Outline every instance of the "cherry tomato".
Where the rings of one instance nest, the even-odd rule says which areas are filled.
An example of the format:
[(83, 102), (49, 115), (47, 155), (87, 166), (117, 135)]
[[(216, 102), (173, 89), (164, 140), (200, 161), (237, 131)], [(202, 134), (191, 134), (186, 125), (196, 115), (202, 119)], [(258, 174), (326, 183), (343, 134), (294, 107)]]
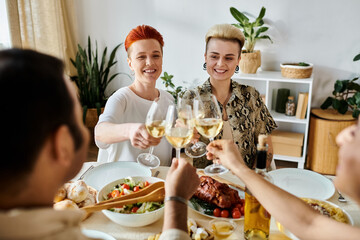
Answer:
[(109, 198), (107, 199), (112, 198), (111, 192), (109, 194), (108, 192), (107, 198)]
[(236, 207), (231, 210), (232, 213), (236, 211), (240, 211), (239, 208)]
[(243, 204), (239, 203), (235, 205), (235, 208), (239, 208), (237, 209), (241, 210), (239, 209), (243, 206), (241, 205)]
[(130, 190), (130, 186), (129, 185), (124, 183), (122, 186), (123, 189), (127, 189)]
[(133, 189), (134, 192), (136, 192), (140, 190), (140, 187), (139, 186), (135, 186)]
[(112, 198), (115, 198), (120, 196), (120, 191), (117, 189), (116, 189), (112, 191), (111, 194)]
[(146, 187), (150, 185), (148, 181), (145, 181), (144, 183), (144, 187)]
[(234, 211), (232, 212), (232, 216), (235, 220), (235, 218), (240, 218), (241, 216), (241, 215), (240, 211)]
[(221, 217), (226, 218), (230, 217), (229, 216), (229, 211), (227, 210), (222, 210), (221, 213)]
[(136, 213), (139, 208), (135, 206), (135, 208), (134, 206), (131, 210), (132, 213)]
[(245, 199), (240, 199), (240, 202), (243, 206), (245, 203)]
[(215, 208), (213, 212), (213, 215), (216, 217), (220, 217), (221, 213), (221, 210), (219, 208)]
[(240, 211), (241, 214), (244, 215), (244, 206), (241, 206)]

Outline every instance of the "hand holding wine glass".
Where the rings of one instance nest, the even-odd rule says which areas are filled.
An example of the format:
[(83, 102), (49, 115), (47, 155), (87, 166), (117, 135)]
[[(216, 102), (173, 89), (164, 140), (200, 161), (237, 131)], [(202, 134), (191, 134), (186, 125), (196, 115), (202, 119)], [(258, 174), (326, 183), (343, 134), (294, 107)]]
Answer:
[[(195, 126), (198, 132), (205, 137), (209, 138), (210, 141), (213, 141), (215, 137), (219, 134), (222, 129), (223, 124), (222, 115), (217, 100), (215, 96), (211, 94), (207, 99), (202, 99), (203, 101), (196, 99), (194, 99), (194, 106), (193, 106), (195, 117)], [(228, 171), (228, 169), (218, 163), (214, 162), (213, 164), (205, 168), (205, 173), (210, 174), (222, 174)], [(203, 111), (205, 107), (208, 111)]]
[[(176, 150), (176, 158), (180, 159), (180, 149), (187, 145), (191, 140), (193, 136), (193, 126), (192, 121), (184, 121), (184, 116), (186, 120), (187, 119), (192, 119), (192, 111), (190, 105), (185, 105), (180, 109), (176, 109), (176, 105), (170, 105), (168, 109), (166, 117), (166, 121), (165, 136), (168, 141)], [(179, 115), (180, 111), (183, 115), (180, 119)]]
[[(146, 120), (145, 125), (147, 130), (150, 135), (156, 138), (161, 138), (165, 133), (165, 115), (161, 110), (158, 103), (159, 99), (157, 99), (159, 98), (155, 99), (150, 108), (146, 117)], [(152, 154), (154, 147), (152, 146), (151, 145), (149, 153), (145, 153), (139, 154), (138, 158), (137, 156), (137, 161), (141, 164), (150, 168), (157, 168), (160, 164), (160, 159), (156, 156)]]

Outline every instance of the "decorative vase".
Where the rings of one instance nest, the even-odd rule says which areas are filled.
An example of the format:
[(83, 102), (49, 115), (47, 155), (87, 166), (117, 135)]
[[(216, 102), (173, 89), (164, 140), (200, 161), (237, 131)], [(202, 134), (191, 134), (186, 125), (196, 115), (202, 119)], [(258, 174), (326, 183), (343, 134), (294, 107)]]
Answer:
[(255, 74), (257, 70), (261, 65), (261, 55), (260, 50), (255, 50), (257, 51), (251, 52), (242, 51), (240, 63), (240, 68), (243, 73), (251, 74)]

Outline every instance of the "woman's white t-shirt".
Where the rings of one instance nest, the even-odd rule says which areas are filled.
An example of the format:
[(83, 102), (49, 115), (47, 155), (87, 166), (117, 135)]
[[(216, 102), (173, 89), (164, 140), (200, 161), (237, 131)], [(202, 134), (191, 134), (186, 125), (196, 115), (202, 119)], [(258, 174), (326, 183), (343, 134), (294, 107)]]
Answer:
[[(144, 99), (135, 94), (129, 87), (123, 87), (115, 92), (107, 101), (103, 114), (100, 115), (98, 123), (104, 122), (108, 122), (116, 124), (127, 123), (145, 123), (147, 113), (150, 108), (152, 101)], [(99, 141), (95, 141), (97, 146), (99, 147), (98, 162), (132, 161), (136, 161), (137, 156), (141, 153), (149, 152), (149, 149), (142, 150), (132, 146), (130, 140), (127, 140), (122, 142), (110, 144), (103, 143)], [(171, 162), (171, 156), (172, 148), (165, 138), (162, 138), (160, 144), (154, 147), (153, 154), (159, 157), (162, 166), (169, 166)], [(169, 105), (173, 104), (174, 100), (171, 94), (163, 90), (159, 89), (160, 95), (159, 105), (165, 115)]]

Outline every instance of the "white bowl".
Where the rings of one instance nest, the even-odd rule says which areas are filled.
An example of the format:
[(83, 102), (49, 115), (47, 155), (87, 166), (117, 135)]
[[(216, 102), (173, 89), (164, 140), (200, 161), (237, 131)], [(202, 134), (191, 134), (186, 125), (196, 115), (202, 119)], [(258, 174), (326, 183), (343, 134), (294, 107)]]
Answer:
[(104, 163), (90, 170), (85, 174), (83, 179), (87, 185), (91, 186), (99, 191), (102, 188), (107, 184), (116, 180), (130, 176), (146, 176), (151, 177), (151, 170), (148, 168), (143, 166), (136, 162), (117, 161), (119, 162)]
[[(139, 214), (125, 214), (121, 213), (113, 212), (109, 210), (101, 210), (109, 219), (118, 224), (129, 227), (139, 227), (148, 225), (153, 223), (160, 219), (164, 214), (164, 207), (151, 212)], [(115, 185), (124, 183), (125, 177), (114, 181), (106, 185), (98, 192), (97, 197), (97, 201), (100, 202), (106, 200), (105, 196), (112, 190)], [(137, 176), (132, 178), (136, 181), (148, 181), (150, 184), (161, 181), (163, 182), (165, 181), (159, 178), (141, 176)]]
[[(328, 201), (324, 201), (315, 199), (307, 199), (310, 201), (314, 201), (323, 202), (326, 204), (330, 205), (335, 208), (340, 209), (344, 214), (348, 221), (348, 224), (352, 225), (353, 227), (354, 223), (354, 222), (352, 218), (348, 212), (341, 208), (337, 205), (333, 203)], [(276, 220), (276, 224), (280, 232), (284, 233), (285, 235), (294, 240), (298, 240), (300, 238), (298, 238), (291, 232), (280, 223), (277, 221)], [(302, 199), (305, 200), (306, 198)]]

